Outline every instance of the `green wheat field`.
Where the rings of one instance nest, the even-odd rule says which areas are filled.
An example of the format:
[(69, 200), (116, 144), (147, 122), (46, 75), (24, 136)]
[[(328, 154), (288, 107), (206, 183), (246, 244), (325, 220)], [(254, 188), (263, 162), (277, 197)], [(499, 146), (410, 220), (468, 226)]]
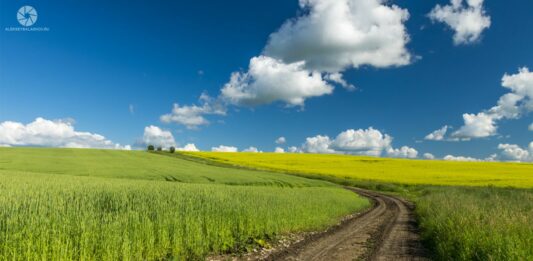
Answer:
[(320, 230), (338, 222), (344, 216), (370, 207), (369, 201), (339, 186), (352, 185), (400, 195), (416, 203), (423, 239), (435, 260), (533, 260), (533, 164), (468, 163), (404, 160), (335, 155), (224, 153), (180, 153), (78, 149), (0, 148), (0, 260), (202, 260), (211, 255), (244, 253), (254, 248), (266, 246), (280, 236), (292, 233)]

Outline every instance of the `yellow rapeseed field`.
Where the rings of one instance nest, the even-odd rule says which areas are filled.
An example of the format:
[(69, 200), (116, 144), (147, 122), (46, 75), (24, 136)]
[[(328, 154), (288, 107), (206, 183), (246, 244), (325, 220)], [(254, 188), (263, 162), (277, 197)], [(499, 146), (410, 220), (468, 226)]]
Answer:
[(502, 187), (533, 188), (533, 164), (517, 163), (482, 162), (457, 162), (433, 160), (412, 160), (344, 155), (320, 154), (287, 154), (265, 153), (231, 153), (198, 152), (186, 154), (193, 156), (209, 159), (219, 162), (267, 170), (281, 171), (291, 173), (323, 175), (344, 178), (392, 183), (409, 184), (444, 185), (477, 186), (485, 186), (490, 185)]

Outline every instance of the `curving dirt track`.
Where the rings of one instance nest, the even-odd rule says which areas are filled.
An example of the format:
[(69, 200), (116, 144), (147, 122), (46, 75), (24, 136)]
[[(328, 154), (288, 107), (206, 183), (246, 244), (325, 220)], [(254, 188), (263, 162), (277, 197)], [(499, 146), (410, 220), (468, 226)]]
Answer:
[(265, 260), (303, 260), (307, 261), (316, 260), (429, 260), (427, 252), (421, 244), (417, 228), (412, 205), (398, 198), (358, 188), (347, 187), (345, 188), (351, 190), (374, 201), (374, 207), (366, 212), (356, 216), (329, 230), (312, 236), (285, 249), (270, 254)]

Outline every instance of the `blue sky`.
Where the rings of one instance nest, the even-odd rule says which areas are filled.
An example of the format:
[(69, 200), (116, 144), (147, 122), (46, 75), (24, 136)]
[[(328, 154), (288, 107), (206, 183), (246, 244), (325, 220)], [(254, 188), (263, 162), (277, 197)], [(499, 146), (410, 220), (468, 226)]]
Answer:
[[(357, 87), (355, 91), (348, 90), (333, 81), (327, 84), (335, 89), (330, 93), (305, 98), (304, 104), (291, 104), (282, 99), (250, 105), (243, 101), (221, 102), (226, 115), (200, 114), (210, 124), (196, 126), (192, 129), (176, 122), (164, 123), (160, 117), (171, 112), (174, 103), (184, 106), (202, 105), (198, 98), (205, 91), (211, 98), (210, 106), (226, 97), (219, 94), (233, 72), (247, 73), (251, 58), (261, 55), (269, 42), (269, 36), (274, 33), (289, 19), (305, 17), (310, 11), (300, 7), (297, 1), (170, 1), (166, 2), (118, 1), (14, 1), (0, 0), (0, 122), (12, 121), (26, 125), (38, 117), (65, 122), (77, 131), (103, 135), (114, 143), (135, 145), (142, 141), (146, 126), (153, 125), (170, 132), (179, 146), (192, 142), (203, 151), (222, 144), (242, 149), (252, 146), (271, 152), (276, 146), (300, 148), (309, 136), (326, 135), (341, 148), (335, 137), (346, 130), (367, 130), (371, 127), (393, 138), (392, 147), (406, 146), (416, 149), (420, 158), (425, 153), (431, 153), (439, 158), (449, 154), (481, 158), (497, 153), (503, 159), (504, 144), (517, 146), (526, 151), (533, 134), (527, 127), (533, 122), (529, 109), (522, 108), (519, 116), (497, 118), (496, 130), (487, 135), (453, 136), (464, 124), (462, 115), (468, 113), (477, 114), (491, 109), (509, 89), (501, 86), (504, 74), (519, 75), (519, 68), (533, 68), (533, 16), (533, 2), (524, 0), (508, 2), (490, 0), (465, 2), (453, 12), (483, 10), (482, 16), (490, 18), (490, 25), (479, 31), (477, 38), (455, 43), (453, 37), (459, 32), (443, 20), (427, 16), (437, 6), (451, 6), (450, 1), (393, 1), (386, 3), (376, 0), (346, 0), (356, 9), (360, 3), (373, 2), (389, 7), (393, 4), (410, 14), (401, 23), (409, 39), (402, 48), (412, 57), (404, 65), (396, 60), (385, 66), (376, 66), (376, 62), (343, 65), (335, 69), (342, 74), (345, 81)], [(24, 5), (34, 6), (39, 16), (33, 27), (48, 27), (48, 32), (8, 32), (7, 27), (21, 27), (16, 19), (17, 10)], [(453, 126), (443, 141), (425, 140), (426, 135), (446, 125)], [(333, 71), (314, 66), (304, 70), (318, 70), (322, 78)], [(20, 142), (8, 145), (46, 145), (50, 143)], [(290, 50), (271, 53), (282, 58), (290, 56)], [(278, 145), (273, 142), (280, 136), (286, 137), (286, 144)], [(309, 9), (322, 3), (318, 0), (310, 0)], [(526, 95), (522, 100), (525, 108), (530, 97)], [(326, 35), (319, 35), (320, 39), (328, 40)]]

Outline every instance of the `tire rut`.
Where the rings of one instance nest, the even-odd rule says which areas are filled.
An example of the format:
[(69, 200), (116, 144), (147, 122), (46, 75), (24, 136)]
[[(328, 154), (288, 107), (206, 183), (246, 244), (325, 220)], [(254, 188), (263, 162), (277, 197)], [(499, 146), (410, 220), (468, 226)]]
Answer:
[(344, 222), (340, 225), (322, 233), (313, 236), (288, 248), (278, 252), (271, 253), (265, 260), (303, 260), (307, 261), (318, 260), (429, 260), (427, 251), (421, 243), (413, 211), (414, 205), (395, 197), (357, 188), (347, 187), (345, 188), (370, 199), (374, 202), (374, 207), (367, 211)]

